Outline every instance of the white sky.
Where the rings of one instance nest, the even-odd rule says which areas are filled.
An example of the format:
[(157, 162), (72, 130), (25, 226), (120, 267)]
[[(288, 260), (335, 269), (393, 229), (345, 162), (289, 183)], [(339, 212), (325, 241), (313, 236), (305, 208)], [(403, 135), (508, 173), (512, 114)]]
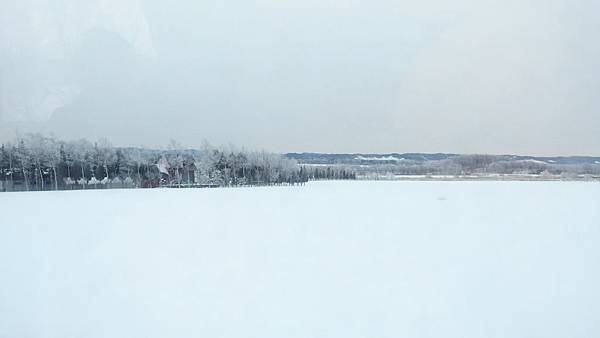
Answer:
[(381, 0), (359, 1), (310, 0), (296, 1), (134, 1), (0, 0), (0, 111), (0, 134), (11, 135), (15, 126), (55, 132), (59, 137), (107, 137), (119, 145), (160, 145), (172, 138), (190, 146), (198, 146), (204, 138), (220, 145), (230, 143), (279, 151), (363, 152), (457, 152), (514, 153), (544, 155), (569, 154), (600, 155), (600, 44), (596, 43), (600, 27), (600, 4), (596, 1), (537, 0), (507, 1), (395, 1)]

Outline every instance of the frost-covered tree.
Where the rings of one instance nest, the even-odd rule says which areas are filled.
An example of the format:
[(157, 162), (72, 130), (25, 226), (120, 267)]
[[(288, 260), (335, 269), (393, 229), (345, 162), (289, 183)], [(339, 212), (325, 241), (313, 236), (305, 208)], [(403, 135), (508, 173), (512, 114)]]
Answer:
[(0, 146), (0, 175), (1, 175), (0, 179), (5, 182), (4, 186), (6, 186), (6, 182), (10, 179), (12, 184), (13, 178), (12, 159), (11, 146), (3, 144)]
[(17, 150), (15, 154), (16, 160), (20, 164), (22, 176), (23, 181), (25, 185), (26, 191), (30, 191), (30, 182), (29, 171), (33, 163), (33, 160), (27, 147), (24, 140), (20, 139), (18, 142)]
[(202, 186), (230, 186), (253, 185), (294, 184), (307, 180), (309, 177), (295, 161), (264, 151), (250, 151), (212, 147), (206, 143), (202, 150), (187, 150), (174, 141), (164, 150), (157, 150), (138, 148), (120, 148), (112, 146), (106, 138), (93, 143), (84, 139), (73, 141), (62, 141), (39, 134), (28, 134), (18, 139), (14, 146), (0, 148), (0, 171), (5, 182), (7, 174), (28, 190), (35, 186), (35, 190), (84, 189), (91, 187), (153, 187), (161, 185), (178, 186), (198, 184)]
[(107, 178), (110, 179), (109, 170), (109, 165), (113, 164), (117, 161), (116, 151), (107, 139), (102, 139), (95, 143), (94, 148), (94, 161), (95, 169), (94, 176), (97, 177)]

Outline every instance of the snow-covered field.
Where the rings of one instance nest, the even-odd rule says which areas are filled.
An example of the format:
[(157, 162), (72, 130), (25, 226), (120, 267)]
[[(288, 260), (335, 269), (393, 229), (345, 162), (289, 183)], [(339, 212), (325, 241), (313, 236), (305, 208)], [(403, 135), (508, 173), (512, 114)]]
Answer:
[(600, 184), (575, 182), (321, 182), (299, 187), (247, 188), (191, 190), (121, 190), (0, 194), (0, 337), (38, 338), (237, 337), (277, 338), (428, 337), (600, 337)]

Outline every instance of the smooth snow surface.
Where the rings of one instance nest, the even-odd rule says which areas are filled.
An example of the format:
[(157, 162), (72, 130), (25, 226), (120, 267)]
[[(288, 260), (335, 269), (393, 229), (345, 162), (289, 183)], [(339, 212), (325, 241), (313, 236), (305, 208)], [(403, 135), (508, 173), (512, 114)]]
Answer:
[(484, 337), (600, 337), (600, 184), (564, 182), (325, 182), (296, 187), (183, 190), (118, 190), (0, 194), (0, 337), (38, 338), (237, 337), (283, 338)]

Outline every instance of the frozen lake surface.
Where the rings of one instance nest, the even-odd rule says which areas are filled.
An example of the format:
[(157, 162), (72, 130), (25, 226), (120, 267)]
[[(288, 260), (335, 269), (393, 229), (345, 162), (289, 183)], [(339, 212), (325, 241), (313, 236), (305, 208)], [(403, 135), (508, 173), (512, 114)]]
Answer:
[(0, 337), (38, 338), (237, 337), (283, 338), (484, 337), (600, 337), (600, 184), (572, 182), (320, 182), (298, 187), (242, 188), (194, 190), (121, 190), (0, 194)]

